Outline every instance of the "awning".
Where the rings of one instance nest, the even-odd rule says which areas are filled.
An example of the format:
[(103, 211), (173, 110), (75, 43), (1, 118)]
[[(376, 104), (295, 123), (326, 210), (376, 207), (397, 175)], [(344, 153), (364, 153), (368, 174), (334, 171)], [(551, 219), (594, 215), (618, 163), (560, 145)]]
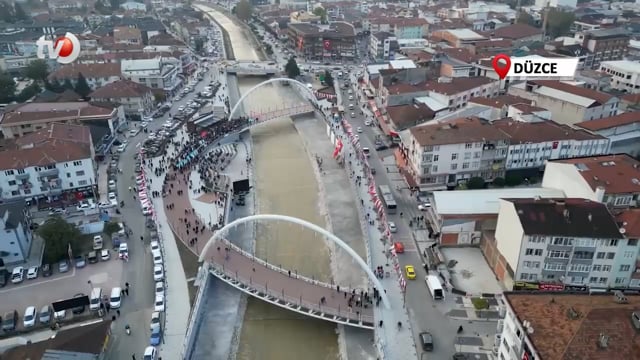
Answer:
[(389, 133), (389, 135), (395, 137), (399, 137), (399, 134), (397, 132), (390, 130)]

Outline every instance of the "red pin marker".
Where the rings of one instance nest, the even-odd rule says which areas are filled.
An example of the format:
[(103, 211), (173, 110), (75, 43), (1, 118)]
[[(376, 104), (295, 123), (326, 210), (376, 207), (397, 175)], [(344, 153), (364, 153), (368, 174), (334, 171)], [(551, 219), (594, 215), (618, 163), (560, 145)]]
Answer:
[(494, 57), (492, 63), (494, 69), (499, 76), (501, 80), (506, 77), (510, 69), (511, 65), (511, 61), (509, 56), (504, 54), (499, 54)]

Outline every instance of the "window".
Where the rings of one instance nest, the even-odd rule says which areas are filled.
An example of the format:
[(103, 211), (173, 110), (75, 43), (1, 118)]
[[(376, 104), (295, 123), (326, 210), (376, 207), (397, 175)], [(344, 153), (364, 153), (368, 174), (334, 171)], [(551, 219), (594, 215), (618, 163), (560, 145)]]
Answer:
[(607, 254), (603, 252), (599, 252), (596, 254), (596, 258), (599, 259), (604, 259), (606, 255)]
[(617, 246), (618, 244), (618, 239), (611, 239), (607, 241), (606, 240), (606, 244), (609, 246)]
[(436, 154), (434, 155), (433, 156), (433, 161), (436, 162), (439, 160), (439, 156), (440, 155)]
[(630, 265), (621, 265), (619, 271), (622, 272), (630, 271)]
[(629, 205), (630, 204), (632, 200), (632, 196), (620, 196), (622, 197), (617, 197), (615, 200), (615, 204), (616, 206), (620, 206)]
[(458, 156), (458, 154), (456, 153), (452, 153), (451, 158), (451, 160), (457, 160)]
[(610, 252), (608, 253), (607, 254), (607, 259), (613, 259), (615, 258), (615, 254), (614, 252)]
[(590, 277), (589, 279), (589, 283), (597, 283), (598, 279), (597, 277)]
[(573, 239), (571, 238), (557, 237), (553, 239), (553, 245), (570, 246), (574, 245), (573, 244)]
[(7, 170), (6, 172), (5, 170), (5, 175), (9, 176), (14, 175), (14, 171), (12, 170)]
[(535, 235), (531, 235), (533, 236), (529, 236), (529, 242), (534, 243), (544, 243), (546, 242), (546, 238), (543, 236)]
[(544, 270), (553, 271), (566, 271), (567, 264), (555, 263), (545, 263)]
[(623, 256), (625, 257), (623, 258), (634, 258), (636, 253), (637, 252), (631, 251), (625, 251)]
[(74, 183), (72, 182), (70, 182), (69, 185), (70, 187), (74, 187)]
[(433, 165), (432, 168), (432, 173), (436, 173), (438, 171), (438, 167), (437, 165)]
[(524, 267), (527, 268), (535, 269), (540, 268), (540, 262), (536, 261), (524, 261), (523, 264)]
[(464, 162), (462, 165), (462, 169), (468, 169), (470, 164), (469, 162)]
[(578, 251), (574, 252), (573, 258), (578, 259), (593, 259), (594, 254), (593, 252), (585, 251)]
[(465, 145), (465, 149), (469, 149), (473, 148), (473, 143), (466, 143)]
[(76, 171), (75, 174), (77, 176), (83, 176), (85, 175), (85, 171)]
[(615, 280), (615, 284), (619, 284), (617, 285), (624, 284), (626, 282), (626, 278), (624, 277), (617, 277)]
[(78, 183), (79, 186), (84, 186), (88, 185), (88, 181), (86, 180), (80, 180)]
[(79, 161), (74, 161), (73, 164), (75, 166), (80, 166), (82, 165), (82, 161), (81, 160)]
[(480, 158), (482, 153), (480, 152), (475, 152), (474, 154), (474, 158), (476, 159)]
[(472, 153), (470, 152), (465, 152), (464, 155), (464, 160), (468, 160), (471, 159), (472, 155)]
[(592, 267), (592, 271), (602, 271), (602, 265), (593, 265)]
[(610, 272), (612, 268), (612, 266), (610, 265), (603, 265), (602, 267), (602, 271), (605, 272)]
[(452, 169), (450, 170), (455, 170), (457, 169), (457, 165), (459, 164), (456, 163), (452, 163), (450, 167)]
[(568, 259), (570, 256), (569, 252), (565, 251), (551, 250), (548, 255), (548, 257), (553, 258), (561, 258)]
[(629, 239), (628, 241), (628, 245), (631, 246), (637, 246), (638, 242), (638, 239)]
[(71, 178), (71, 173), (67, 172), (66, 175), (67, 178)]
[(591, 267), (590, 265), (578, 264), (572, 264), (570, 270), (570, 271), (583, 272), (589, 272)]
[(8, 182), (9, 186), (14, 186), (16, 185), (16, 181), (15, 180), (11, 180), (9, 181)]
[(25, 174), (25, 170), (23, 169), (18, 169), (17, 172), (19, 174)]

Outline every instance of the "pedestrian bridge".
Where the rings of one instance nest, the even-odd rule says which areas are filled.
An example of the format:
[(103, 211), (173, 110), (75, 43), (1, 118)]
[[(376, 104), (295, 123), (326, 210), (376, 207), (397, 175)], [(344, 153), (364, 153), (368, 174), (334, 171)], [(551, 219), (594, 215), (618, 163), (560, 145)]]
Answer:
[[(308, 104), (301, 104), (293, 106), (278, 108), (265, 109), (265, 111), (259, 112), (250, 112), (245, 115), (254, 121), (247, 127), (238, 131), (241, 132), (254, 125), (270, 120), (280, 118), (313, 113), (315, 111), (314, 107)], [(221, 120), (212, 116), (193, 121), (195, 125), (201, 128), (205, 128)]]
[(266, 62), (244, 61), (235, 61), (231, 62), (228, 62), (225, 67), (228, 74), (242, 75), (265, 76), (270, 76), (275, 75), (281, 72), (281, 70), (278, 65), (274, 62)]

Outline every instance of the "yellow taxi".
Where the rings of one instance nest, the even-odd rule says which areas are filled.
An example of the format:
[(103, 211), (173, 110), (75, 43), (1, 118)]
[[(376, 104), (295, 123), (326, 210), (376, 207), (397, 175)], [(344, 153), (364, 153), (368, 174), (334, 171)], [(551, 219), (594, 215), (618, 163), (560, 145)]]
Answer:
[(415, 269), (413, 265), (406, 265), (405, 267), (405, 271), (407, 279), (415, 279), (416, 277)]

